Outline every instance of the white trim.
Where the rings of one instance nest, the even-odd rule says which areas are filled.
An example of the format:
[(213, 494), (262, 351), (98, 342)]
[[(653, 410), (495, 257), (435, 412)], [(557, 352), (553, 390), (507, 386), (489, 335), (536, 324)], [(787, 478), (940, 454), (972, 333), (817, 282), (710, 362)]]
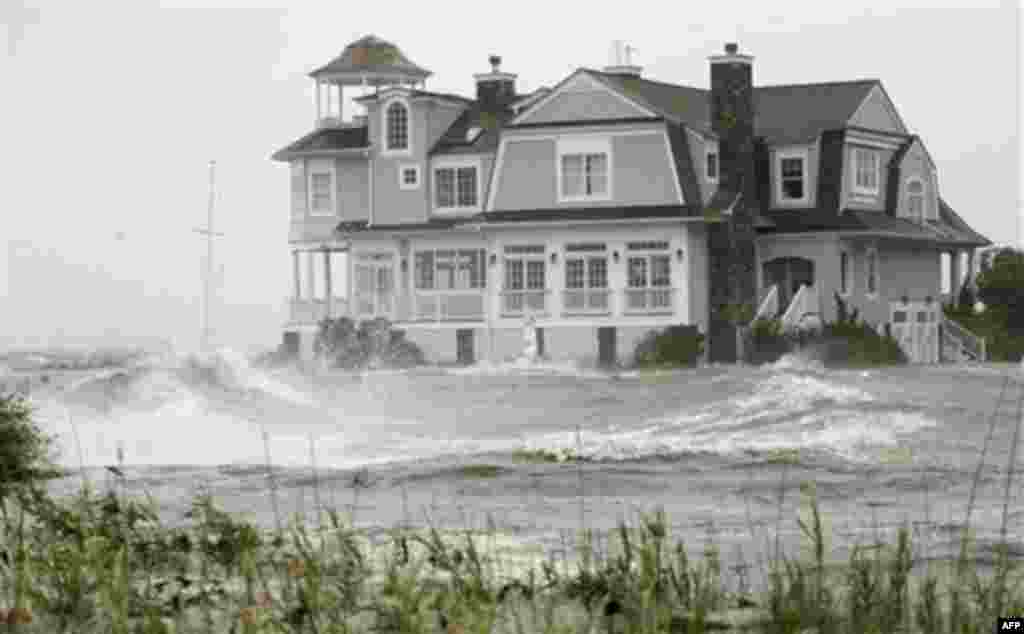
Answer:
[(513, 103), (509, 106), (513, 113), (518, 115), (520, 110), (531, 105), (539, 99), (551, 93), (551, 88), (542, 87), (537, 89), (529, 95)]
[[(430, 170), (430, 208), (433, 215), (440, 217), (480, 212), (483, 206), (482, 195), (482, 162), (480, 158), (456, 158), (445, 157), (434, 159), (431, 163)], [(455, 207), (437, 208), (437, 184), (436, 171), (440, 169), (454, 169), (472, 167), (476, 169), (476, 198), (477, 204), (473, 206), (458, 206), (458, 184), (457, 173), (455, 174), (453, 183), (455, 200)]]
[[(613, 200), (613, 167), (614, 163), (611, 139), (607, 137), (586, 136), (578, 138), (567, 138), (559, 139), (556, 144), (557, 203), (602, 201), (608, 201)], [(563, 166), (563, 160), (566, 155), (604, 154), (606, 158), (606, 188), (604, 193), (589, 195), (584, 194), (567, 196), (564, 191)]]
[(708, 59), (711, 64), (736, 63), (748, 65), (752, 64), (754, 57), (749, 55), (736, 53), (732, 54), (728, 54), (709, 56)]
[(890, 142), (867, 136), (862, 136), (856, 133), (848, 133), (846, 139), (848, 144), (857, 144), (874, 148), (894, 151), (900, 148), (902, 144)]
[(476, 223), (463, 225), (467, 227), (475, 227), (479, 230), (490, 228), (523, 228), (523, 229), (576, 227), (582, 225), (608, 226), (623, 225), (629, 226), (640, 225), (673, 225), (691, 223), (703, 223), (707, 221), (701, 216), (696, 217), (646, 218), (600, 220), (594, 219), (535, 221), (516, 221)]
[(925, 216), (929, 219), (934, 220), (940, 220), (938, 186), (937, 171), (935, 167), (932, 167), (931, 172), (932, 177), (931, 192), (932, 205), (931, 210), (932, 212), (930, 216)]
[[(408, 156), (413, 153), (414, 141), (414, 135), (413, 112), (408, 99), (404, 97), (397, 96), (383, 101), (380, 109), (381, 127), (380, 125), (381, 137), (380, 156), (386, 157), (395, 156)], [(388, 109), (395, 103), (399, 103), (403, 105), (405, 109), (407, 119), (406, 123), (407, 129), (407, 147), (403, 149), (388, 149), (388, 139), (389, 131), (387, 117)]]
[[(780, 206), (801, 205), (808, 203), (810, 199), (809, 166), (809, 149), (805, 147), (781, 148), (776, 150), (774, 164), (775, 170), (775, 189), (776, 199)], [(783, 198), (782, 159), (802, 158), (803, 197), (799, 198)]]
[(876, 93), (881, 95), (883, 99), (883, 107), (885, 107), (895, 120), (902, 133), (907, 133), (907, 128), (892, 102), (882, 87), (880, 83), (876, 83), (872, 90), (868, 93), (848, 120), (849, 123), (856, 119), (860, 112)]
[(664, 141), (669, 168), (673, 178), (673, 183), (679, 204), (685, 204), (685, 199), (682, 191), (678, 173), (676, 166), (676, 159), (668, 135), (667, 130), (662, 130), (662, 137)]
[[(420, 163), (399, 163), (397, 171), (398, 175), (398, 181), (399, 189), (404, 190), (415, 190), (420, 188), (422, 184), (422, 171)], [(405, 182), (404, 175), (405, 171), (410, 169), (414, 170), (416, 175), (416, 180), (414, 184), (408, 184)]]
[[(318, 161), (308, 161), (306, 172), (307, 216), (312, 217), (337, 217), (339, 205), (337, 186), (338, 187), (336, 162), (322, 159)], [(313, 181), (314, 176), (325, 174), (329, 177), (329, 188), (330, 200), (329, 211), (318, 211), (313, 204), (314, 200)]]
[(473, 78), (475, 82), (486, 81), (514, 81), (518, 76), (517, 74), (502, 72), (492, 72), (488, 73), (482, 73), (474, 74)]
[(639, 110), (647, 116), (655, 117), (660, 115), (626, 96), (617, 90), (592, 76), (585, 69), (579, 69), (561, 82), (546, 95), (538, 101), (529, 106), (526, 110), (514, 118), (509, 125), (516, 125), (523, 122), (549, 103), (557, 96), (565, 92), (579, 92), (579, 90), (567, 90), (570, 86), (570, 82), (580, 77), (584, 77), (595, 87), (590, 90), (604, 90), (617, 97), (625, 103)]
[(507, 139), (503, 138), (500, 141), (496, 159), (492, 168), (488, 191), (488, 196), (484, 209), (490, 212), (493, 208), (495, 198), (500, 181), (500, 172), (503, 165), (507, 143)]
[[(881, 181), (881, 156), (878, 150), (860, 147), (851, 146), (852, 160), (851, 159), (852, 181), (852, 191), (854, 195), (863, 195), (873, 198), (877, 197), (880, 191)], [(874, 172), (875, 188), (859, 186), (857, 181), (860, 169), (859, 160), (866, 153), (874, 159)]]
[(374, 189), (374, 183), (375, 161), (371, 160), (367, 162), (368, 170), (368, 211), (367, 226), (372, 227), (375, 220)]

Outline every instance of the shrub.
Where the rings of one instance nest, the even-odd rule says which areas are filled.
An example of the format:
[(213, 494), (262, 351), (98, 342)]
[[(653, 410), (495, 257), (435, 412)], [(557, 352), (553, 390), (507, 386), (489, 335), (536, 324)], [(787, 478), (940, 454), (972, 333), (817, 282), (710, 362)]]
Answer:
[(660, 331), (652, 330), (645, 334), (636, 347), (634, 353), (634, 366), (645, 367), (666, 365), (691, 367), (696, 365), (697, 361), (703, 353), (704, 335), (699, 333), (695, 326), (672, 326)]
[(47, 480), (64, 475), (62, 471), (55, 467), (50, 457), (52, 439), (46, 436), (30, 418), (31, 410), (25, 401), (19, 397), (0, 394), (0, 504), (6, 498), (16, 496), (33, 489)]
[(850, 311), (844, 300), (836, 292), (837, 316), (835, 321), (825, 324), (820, 334), (810, 337), (805, 344), (810, 346), (809, 354), (827, 366), (843, 365), (864, 366), (903, 364), (909, 362), (898, 342), (887, 332), (881, 335), (871, 326), (860, 320), (856, 309)]
[(325, 359), (336, 368), (355, 369), (380, 366), (396, 368), (405, 368), (421, 365), (424, 361), (422, 351), (413, 343), (405, 339), (404, 331), (393, 329), (386, 319), (380, 318), (364, 321), (358, 324), (346, 317), (333, 320), (326, 319), (320, 322), (319, 329), (314, 341), (314, 356)]
[(745, 362), (758, 364), (775, 362), (785, 354), (792, 351), (795, 341), (784, 332), (780, 319), (760, 318), (753, 322), (746, 334), (746, 343), (744, 352)]

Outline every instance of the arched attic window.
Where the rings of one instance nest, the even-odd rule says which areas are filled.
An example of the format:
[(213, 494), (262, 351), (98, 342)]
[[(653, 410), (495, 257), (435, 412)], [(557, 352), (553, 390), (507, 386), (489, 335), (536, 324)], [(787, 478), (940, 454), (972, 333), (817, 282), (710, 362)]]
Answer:
[(920, 178), (912, 177), (907, 180), (905, 184), (905, 205), (906, 213), (911, 219), (919, 221), (925, 219), (925, 187), (923, 182)]
[(409, 147), (409, 118), (407, 106), (400, 102), (393, 102), (387, 107), (386, 114), (386, 150), (407, 150)]

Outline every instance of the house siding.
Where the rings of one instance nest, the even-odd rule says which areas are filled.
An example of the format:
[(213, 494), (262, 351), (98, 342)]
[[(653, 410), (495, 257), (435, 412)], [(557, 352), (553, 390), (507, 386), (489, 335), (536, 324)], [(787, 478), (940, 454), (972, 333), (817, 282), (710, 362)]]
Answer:
[(706, 152), (711, 149), (717, 152), (717, 141), (709, 141), (702, 136), (688, 130), (686, 136), (688, 149), (692, 158), (692, 162), (695, 167), (695, 174), (701, 197), (702, 203), (707, 204), (715, 192), (718, 186), (718, 181), (712, 181), (707, 178)]
[(906, 216), (905, 186), (908, 179), (913, 177), (920, 178), (924, 184), (926, 193), (924, 202), (925, 208), (925, 217), (937, 218), (937, 202), (938, 186), (934, 176), (931, 163), (924, 148), (918, 140), (909, 148), (898, 166), (895, 174), (900, 180), (896, 183), (897, 199), (897, 214)]
[(906, 131), (891, 110), (887, 99), (882, 89), (876, 86), (864, 101), (862, 105), (848, 123), (852, 126), (890, 132), (905, 133)]
[(536, 208), (674, 204), (679, 202), (675, 187), (674, 167), (669, 159), (663, 128), (656, 128), (639, 136), (610, 134), (612, 151), (611, 166), (611, 200), (559, 203), (558, 198), (557, 167), (557, 142), (554, 138), (531, 139), (529, 134), (506, 139), (500, 172), (497, 176), (494, 210), (511, 210)]
[(651, 115), (607, 90), (602, 89), (579, 92), (567, 92), (555, 95), (550, 101), (524, 119), (522, 123), (538, 123), (610, 119), (626, 119)]
[(941, 269), (939, 252), (929, 247), (918, 247), (910, 244), (881, 242), (877, 246), (879, 257), (879, 292), (876, 297), (870, 297), (866, 294), (867, 280), (867, 262), (868, 244), (861, 241), (843, 241), (842, 247), (850, 253), (853, 267), (851, 291), (848, 302), (860, 310), (860, 317), (869, 324), (876, 325), (889, 323), (891, 302), (898, 302), (905, 293), (912, 301), (919, 301), (930, 294), (938, 302), (941, 289)]
[[(876, 211), (884, 211), (886, 207), (886, 193), (890, 176), (890, 171), (888, 167), (891, 163), (895, 150), (882, 149), (857, 144), (855, 140), (848, 139), (843, 149), (843, 186), (842, 195), (844, 208), (851, 208)], [(854, 192), (855, 172), (854, 150), (858, 148), (867, 149), (878, 153), (880, 157), (879, 183), (878, 192), (873, 195), (867, 195)]]

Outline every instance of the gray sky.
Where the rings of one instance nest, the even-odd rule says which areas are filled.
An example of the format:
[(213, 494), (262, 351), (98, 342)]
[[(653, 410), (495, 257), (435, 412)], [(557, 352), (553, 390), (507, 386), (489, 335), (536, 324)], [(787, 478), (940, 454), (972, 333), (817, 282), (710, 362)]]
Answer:
[(1016, 2), (898, 3), (886, 0), (834, 2), (620, 3), (612, 11), (593, 11), (594, 3), (521, 1), (512, 5), (460, 2), (292, 2), (288, 9), (252, 2), (0, 0), (0, 140), (0, 199), (8, 257), (0, 259), (0, 346), (60, 334), (74, 339), (110, 335), (165, 337), (188, 348), (198, 337), (201, 239), (190, 230), (205, 221), (208, 160), (218, 160), (217, 228), (227, 233), (216, 248), (224, 270), (217, 324), (222, 342), (237, 346), (277, 343), (291, 281), (287, 241), (289, 186), (287, 167), (269, 161), (270, 153), (312, 129), (314, 109), (312, 85), (305, 73), (335, 57), (350, 41), (370, 32), (399, 45), (412, 60), (434, 72), (427, 89), (474, 95), (472, 73), (487, 72), (490, 53), (503, 56), (503, 70), (518, 74), (520, 91), (556, 83), (577, 67), (606, 65), (612, 39), (622, 39), (638, 49), (635, 59), (652, 79), (708, 86), (708, 57), (730, 40), (755, 57), (755, 82), (760, 85), (880, 77), (910, 129), (921, 136), (937, 162), (942, 196), (979, 231), (999, 243), (1014, 242), (1019, 233), (1019, 16)]

